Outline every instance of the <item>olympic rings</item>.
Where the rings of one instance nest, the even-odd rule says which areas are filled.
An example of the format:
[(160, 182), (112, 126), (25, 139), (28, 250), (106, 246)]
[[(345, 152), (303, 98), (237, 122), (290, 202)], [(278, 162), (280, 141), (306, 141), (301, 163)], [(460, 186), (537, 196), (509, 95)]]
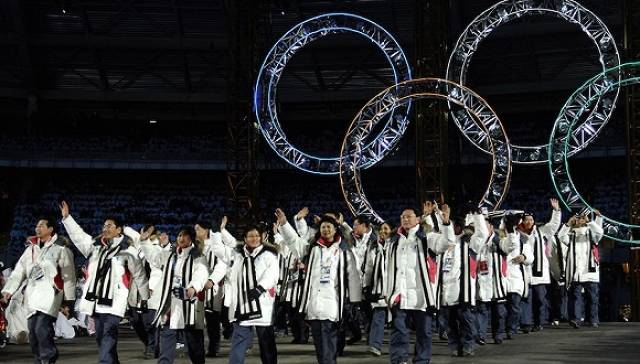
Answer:
[(469, 89), (447, 80), (434, 78), (425, 78), (407, 81), (391, 86), (369, 100), (354, 118), (342, 143), (340, 170), (340, 178), (342, 191), (349, 208), (354, 215), (364, 214), (371, 217), (379, 223), (385, 221), (374, 210), (365, 196), (360, 179), (360, 166), (364, 151), (363, 144), (371, 130), (389, 113), (396, 107), (410, 102), (415, 99), (433, 98), (446, 100), (465, 109), (460, 111), (465, 115), (469, 112), (485, 133), (488, 137), (493, 159), (492, 172), (488, 187), (479, 205), (493, 210), (498, 208), (507, 194), (511, 173), (511, 152), (508, 139), (505, 133), (503, 126), (497, 116), (486, 101)]
[[(575, 212), (593, 209), (577, 190), (569, 173), (568, 159), (571, 149), (572, 131), (580, 119), (601, 96), (614, 92), (618, 94), (620, 87), (640, 84), (640, 62), (633, 62), (624, 64), (599, 74), (589, 80), (575, 91), (563, 106), (556, 120), (549, 140), (548, 153), (551, 157), (548, 163), (553, 183), (558, 195), (567, 208)], [(632, 231), (640, 229), (639, 225), (625, 224), (609, 218), (603, 215), (605, 236), (613, 240), (630, 243), (640, 243), (639, 239), (633, 237)]]
[[(603, 22), (589, 10), (572, 0), (557, 0), (553, 1), (539, 0), (506, 0), (498, 3), (483, 12), (472, 21), (461, 35), (451, 53), (448, 65), (446, 78), (465, 86), (468, 68), (471, 58), (484, 38), (488, 37), (493, 30), (503, 24), (526, 15), (552, 15), (577, 25), (586, 33), (596, 46), (603, 72), (620, 64), (620, 57), (613, 36)], [(598, 134), (608, 121), (618, 97), (618, 91), (603, 98), (599, 98), (589, 116), (574, 131), (575, 138), (571, 139), (569, 155), (573, 155), (587, 146)], [(511, 145), (514, 163), (532, 164), (543, 163), (549, 159), (546, 153), (547, 145), (527, 146)], [(484, 132), (474, 123), (463, 123), (457, 116), (452, 114), (455, 123), (469, 141), (486, 153), (490, 153)]]
[[(640, 83), (640, 62), (620, 65), (620, 57), (613, 37), (603, 22), (588, 10), (572, 0), (503, 0), (485, 11), (468, 26), (460, 37), (450, 57), (447, 72), (447, 79), (429, 78), (412, 80), (408, 62), (396, 40), (379, 25), (359, 16), (341, 13), (321, 15), (298, 24), (277, 41), (268, 54), (259, 72), (254, 95), (255, 111), (262, 133), (274, 151), (293, 166), (304, 171), (320, 174), (340, 174), (342, 192), (352, 213), (369, 215), (379, 222), (383, 220), (373, 209), (362, 189), (360, 169), (369, 167), (378, 162), (396, 146), (408, 125), (407, 117), (412, 100), (428, 98), (447, 100), (453, 120), (466, 137), (479, 149), (492, 155), (492, 172), (488, 187), (479, 205), (496, 211), (508, 192), (511, 174), (511, 162), (529, 164), (548, 162), (554, 186), (561, 200), (570, 209), (592, 209), (577, 191), (569, 174), (568, 157), (584, 149), (607, 123), (615, 107), (621, 86)], [(548, 145), (528, 146), (511, 145), (500, 121), (488, 104), (474, 92), (464, 86), (469, 61), (482, 39), (486, 38), (494, 28), (513, 19), (531, 14), (550, 14), (578, 25), (597, 46), (603, 71), (580, 87), (565, 104), (556, 120)], [(396, 83), (372, 98), (355, 116), (343, 141), (340, 156), (336, 158), (318, 158), (295, 149), (287, 140), (278, 122), (275, 97), (277, 84), (288, 61), (303, 46), (325, 35), (349, 32), (365, 36), (381, 48), (392, 66)], [(638, 225), (625, 224), (603, 216), (606, 237), (623, 242), (640, 243), (632, 237), (632, 229), (640, 229)], [(388, 120), (383, 129), (369, 145), (365, 143), (369, 134), (387, 115)], [(454, 113), (452, 106), (459, 108)]]
[[(343, 13), (332, 13), (318, 16), (299, 23), (282, 36), (269, 51), (260, 69), (257, 79), (254, 94), (255, 114), (260, 126), (260, 130), (270, 146), (278, 155), (293, 166), (304, 171), (319, 174), (338, 174), (339, 158), (322, 158), (311, 155), (297, 149), (288, 142), (278, 120), (276, 99), (277, 85), (289, 60), (304, 46), (327, 35), (342, 33), (351, 33), (363, 36), (379, 47), (384, 53), (393, 71), (395, 84), (411, 79), (411, 70), (407, 59), (399, 44), (384, 28), (368, 19), (356, 15)], [(368, 168), (379, 161), (396, 146), (407, 127), (410, 103), (398, 108), (376, 138), (365, 147), (368, 158), (363, 158), (360, 168)]]

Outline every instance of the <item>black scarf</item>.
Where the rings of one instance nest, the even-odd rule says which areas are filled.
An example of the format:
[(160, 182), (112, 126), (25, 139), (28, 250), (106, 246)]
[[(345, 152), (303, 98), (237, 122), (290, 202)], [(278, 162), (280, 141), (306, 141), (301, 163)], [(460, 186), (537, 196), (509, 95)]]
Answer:
[(262, 311), (259, 298), (251, 300), (248, 296), (249, 291), (258, 286), (255, 268), (255, 259), (268, 250), (264, 247), (254, 256), (248, 255), (243, 251), (244, 256), (241, 271), (243, 273), (236, 277), (237, 295), (237, 303), (235, 317), (238, 321), (244, 321), (262, 318)]
[(129, 241), (127, 236), (123, 236), (122, 241), (114, 247), (103, 245), (101, 237), (94, 239), (94, 246), (100, 246), (98, 253), (97, 266), (93, 279), (89, 283), (89, 287), (85, 296), (85, 299), (89, 301), (97, 301), (97, 304), (109, 306), (113, 305), (113, 296), (112, 287), (115, 282), (111, 283), (111, 270), (112, 268), (111, 259), (117, 255), (122, 251), (127, 249)]

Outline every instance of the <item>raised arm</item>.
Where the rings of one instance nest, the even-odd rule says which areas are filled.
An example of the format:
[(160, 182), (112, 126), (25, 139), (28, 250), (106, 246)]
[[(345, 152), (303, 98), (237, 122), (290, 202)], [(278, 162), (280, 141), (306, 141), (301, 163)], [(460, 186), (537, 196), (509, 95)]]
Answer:
[(587, 224), (587, 225), (592, 233), (596, 244), (601, 240), (604, 234), (603, 225), (603, 219), (601, 214), (598, 210), (594, 210), (595, 215), (596, 213), (596, 218), (592, 221)]
[(306, 221), (306, 219), (307, 215), (308, 217), (309, 211), (308, 207), (303, 207), (294, 217), (294, 221), (297, 232), (300, 237), (306, 237), (309, 231), (309, 228)]
[(556, 199), (550, 199), (550, 204), (552, 208), (552, 214), (550, 219), (541, 229), (543, 230), (542, 233), (553, 236), (560, 226), (561, 222), (561, 215), (562, 215), (558, 200)]

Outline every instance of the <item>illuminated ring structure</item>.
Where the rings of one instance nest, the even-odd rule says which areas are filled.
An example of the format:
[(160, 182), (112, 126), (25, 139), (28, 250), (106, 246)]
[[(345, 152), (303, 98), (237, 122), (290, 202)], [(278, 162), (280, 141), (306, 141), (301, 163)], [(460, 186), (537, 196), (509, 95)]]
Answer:
[[(302, 22), (293, 27), (276, 42), (267, 55), (260, 69), (254, 91), (254, 104), (256, 117), (263, 135), (272, 149), (282, 158), (293, 166), (304, 171), (319, 174), (338, 174), (339, 158), (322, 158), (311, 155), (295, 148), (287, 139), (278, 120), (276, 91), (278, 83), (287, 64), (296, 53), (307, 44), (330, 34), (351, 33), (362, 36), (375, 44), (382, 50), (391, 66), (396, 84), (411, 79), (410, 65), (398, 42), (381, 26), (365, 18), (356, 15), (343, 13), (332, 13), (318, 16)], [(396, 108), (395, 115), (390, 115), (387, 123), (377, 136), (365, 147), (363, 152), (367, 156), (358, 167), (366, 168), (375, 164), (394, 148), (407, 128), (410, 103)]]
[[(574, 212), (593, 209), (580, 194), (577, 190), (569, 173), (568, 158), (572, 149), (571, 141), (575, 136), (571, 133), (579, 122), (596, 102), (604, 95), (614, 93), (618, 94), (620, 87), (640, 84), (640, 62), (632, 62), (610, 69), (592, 78), (575, 91), (565, 104), (555, 122), (549, 141), (548, 152), (552, 157), (548, 162), (553, 183), (558, 195), (567, 208)], [(640, 226), (627, 224), (603, 216), (603, 225), (606, 237), (617, 241), (629, 243), (640, 243), (637, 236), (633, 238), (632, 231), (637, 232)]]
[(369, 134), (373, 128), (399, 105), (407, 104), (416, 99), (434, 98), (447, 101), (460, 107), (464, 118), (469, 113), (489, 137), (489, 144), (493, 160), (492, 171), (489, 185), (478, 206), (485, 206), (490, 210), (497, 209), (507, 194), (511, 173), (511, 153), (509, 141), (502, 125), (496, 114), (484, 100), (468, 88), (447, 80), (435, 78), (422, 78), (403, 82), (386, 89), (367, 102), (354, 118), (343, 141), (341, 151), (340, 176), (342, 192), (349, 208), (354, 215), (365, 214), (380, 223), (385, 220), (377, 214), (367, 199), (362, 187), (359, 165), (363, 164), (363, 158), (367, 158), (364, 146)]
[[(620, 57), (613, 37), (604, 23), (590, 11), (573, 0), (506, 0), (498, 3), (483, 12), (470, 23), (459, 38), (450, 56), (446, 78), (462, 85), (466, 84), (467, 74), (472, 55), (476, 52), (481, 41), (490, 35), (495, 28), (512, 20), (531, 15), (551, 15), (580, 26), (581, 30), (594, 42), (599, 54), (599, 60), (603, 71), (620, 65)], [(610, 117), (619, 94), (618, 90), (615, 93), (599, 97), (590, 113), (574, 131), (574, 137), (570, 142), (569, 155), (573, 155), (584, 148), (594, 139)], [(513, 162), (525, 164), (543, 163), (548, 161), (547, 145), (527, 146), (511, 145)], [(468, 119), (460, 120), (456, 115), (452, 115), (453, 120), (469, 141), (484, 152), (490, 153), (488, 142), (485, 132), (474, 123), (469, 123)]]

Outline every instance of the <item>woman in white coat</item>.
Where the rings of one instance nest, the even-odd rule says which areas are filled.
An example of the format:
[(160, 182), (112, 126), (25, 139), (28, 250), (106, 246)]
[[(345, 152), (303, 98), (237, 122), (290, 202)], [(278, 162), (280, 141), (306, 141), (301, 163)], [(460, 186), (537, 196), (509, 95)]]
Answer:
[(308, 256), (308, 260), (305, 266), (306, 274), (301, 296), (299, 312), (306, 314), (306, 319), (310, 324), (318, 363), (323, 364), (335, 363), (338, 351), (338, 330), (343, 318), (344, 311), (348, 302), (356, 303), (361, 301), (362, 288), (359, 269), (356, 263), (356, 258), (349, 245), (344, 241), (340, 232), (340, 224), (334, 219), (328, 216), (322, 217), (319, 223), (319, 229), (312, 243), (303, 238), (299, 238), (287, 220), (283, 210), (277, 209), (276, 215), (285, 243), (300, 256)]
[(210, 250), (223, 262), (231, 267), (227, 281), (228, 289), (225, 293), (225, 303), (229, 308), (229, 320), (234, 323), (229, 364), (241, 364), (245, 362), (246, 351), (251, 347), (253, 336), (251, 329), (255, 328), (258, 336), (262, 364), (277, 364), (277, 353), (273, 323), (276, 295), (276, 288), (279, 276), (279, 263), (277, 252), (272, 246), (263, 244), (263, 230), (258, 226), (249, 226), (244, 233), (244, 243), (233, 248), (223, 243), (221, 233), (213, 233)]

